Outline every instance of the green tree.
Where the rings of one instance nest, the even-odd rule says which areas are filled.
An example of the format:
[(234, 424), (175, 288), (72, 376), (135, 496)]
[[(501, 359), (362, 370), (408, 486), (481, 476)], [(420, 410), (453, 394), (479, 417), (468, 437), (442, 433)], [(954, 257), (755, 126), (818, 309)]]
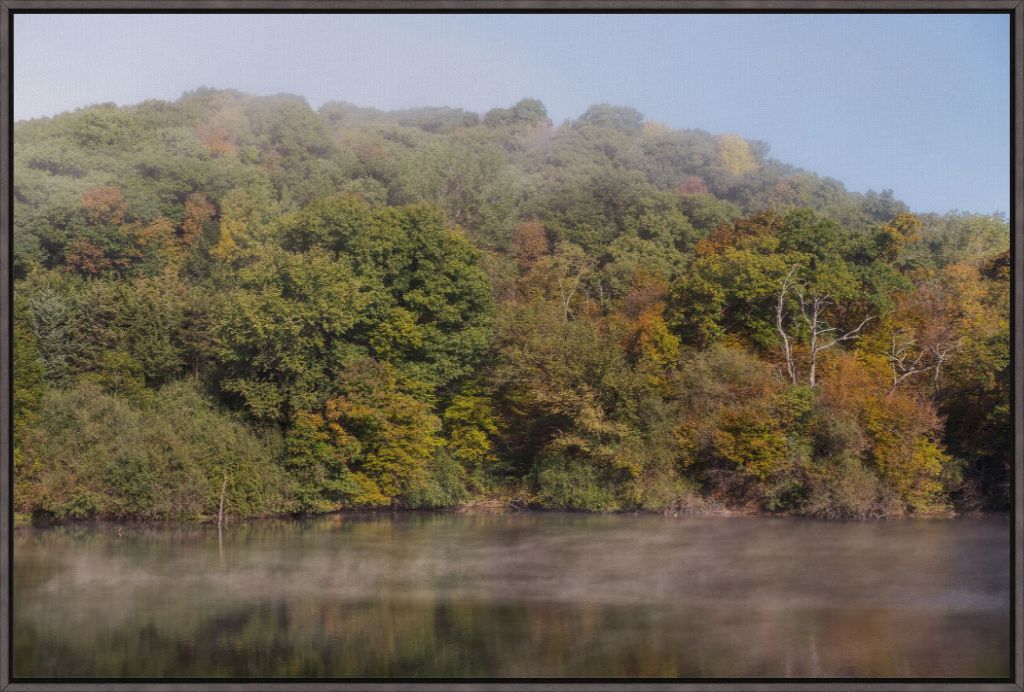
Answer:
[(373, 209), (353, 197), (338, 197), (320, 201), (281, 222), (282, 243), (288, 249), (301, 251), (315, 247), (324, 248), (351, 265), (356, 279), (362, 287), (360, 327), (350, 337), (377, 359), (386, 361), (434, 387), (442, 387), (470, 373), (486, 347), (493, 309), (489, 283), (479, 264), (479, 254), (461, 234), (447, 227), (437, 208), (426, 206)]
[(228, 294), (222, 304), (222, 311), (214, 330), (223, 391), (236, 395), (255, 419), (285, 422), (295, 412), (314, 408), (322, 404), (333, 390), (333, 384), (341, 367), (357, 351), (349, 339), (369, 301), (347, 263), (322, 250), (314, 249), (304, 253), (270, 252), (239, 272), (239, 285)]

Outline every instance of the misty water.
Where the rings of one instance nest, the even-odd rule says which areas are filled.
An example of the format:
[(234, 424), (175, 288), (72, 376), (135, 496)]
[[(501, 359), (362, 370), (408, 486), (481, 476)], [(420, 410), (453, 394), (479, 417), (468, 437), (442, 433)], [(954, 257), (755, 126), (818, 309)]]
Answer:
[(16, 530), (14, 560), (14, 676), (19, 677), (686, 677), (1006, 677), (1009, 669), (1010, 585), (1009, 521), (1006, 517), (849, 523), (770, 518), (692, 518), (526, 513), (470, 516), (441, 514), (340, 515), (308, 520), (252, 522), (219, 530), (212, 526), (80, 525)]

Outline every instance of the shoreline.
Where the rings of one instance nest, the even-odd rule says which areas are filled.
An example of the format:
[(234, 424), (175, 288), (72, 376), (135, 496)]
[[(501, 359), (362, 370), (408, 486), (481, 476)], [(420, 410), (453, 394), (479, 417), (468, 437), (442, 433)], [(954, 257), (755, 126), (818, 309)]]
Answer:
[[(314, 514), (282, 514), (248, 517), (225, 517), (224, 528), (246, 524), (280, 521), (304, 521), (333, 517), (434, 515), (445, 514), (461, 516), (510, 515), (530, 514), (535, 515), (552, 515), (662, 517), (667, 519), (750, 518), (779, 519), (797, 519), (829, 523), (870, 523), (919, 519), (941, 520), (976, 519), (1011, 515), (1010, 510), (961, 511), (909, 513), (899, 516), (854, 518), (826, 518), (790, 512), (767, 512), (745, 508), (720, 508), (701, 511), (680, 512), (660, 511), (608, 511), (604, 512), (537, 507), (519, 508), (488, 506), (482, 509), (477, 502), (450, 508), (422, 509), (395, 508), (379, 509), (346, 509)], [(194, 519), (156, 519), (136, 517), (100, 517), (41, 519), (28, 514), (15, 512), (11, 529), (45, 528), (102, 524), (173, 527), (200, 527), (217, 526), (216, 516)]]

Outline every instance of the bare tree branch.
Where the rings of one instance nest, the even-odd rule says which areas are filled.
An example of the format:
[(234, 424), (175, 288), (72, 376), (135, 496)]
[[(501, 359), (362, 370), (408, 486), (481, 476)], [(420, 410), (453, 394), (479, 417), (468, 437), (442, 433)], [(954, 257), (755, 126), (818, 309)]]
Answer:
[(892, 347), (887, 355), (890, 361), (893, 373), (893, 383), (889, 391), (890, 395), (904, 382), (914, 375), (931, 371), (933, 375), (932, 379), (933, 387), (938, 388), (941, 369), (950, 356), (962, 346), (962, 339), (946, 339), (922, 349), (912, 359), (911, 350), (916, 344), (913, 338), (903, 341), (898, 338), (905, 332), (897, 329), (892, 338)]
[(822, 343), (822, 338), (839, 331), (838, 327), (830, 326), (825, 322), (824, 314), (827, 309), (835, 304), (831, 296), (814, 291), (808, 296), (806, 286), (792, 280), (798, 265), (793, 265), (784, 279), (776, 304), (776, 326), (783, 343), (783, 351), (786, 358), (788, 372), (793, 383), (797, 381), (795, 364), (793, 359), (791, 339), (784, 329), (785, 309), (785, 297), (791, 289), (796, 295), (802, 317), (808, 328), (809, 334), (809, 363), (808, 382), (811, 387), (816, 386), (816, 377), (818, 357), (821, 352), (831, 348), (838, 343), (857, 339), (864, 328), (875, 316), (868, 316), (855, 328)]
[[(852, 340), (859, 338), (860, 333), (864, 326), (873, 319), (876, 317), (873, 315), (866, 318), (854, 329), (833, 340), (827, 344), (819, 347), (819, 351), (825, 350), (840, 342)], [(818, 334), (834, 329), (823, 330)]]

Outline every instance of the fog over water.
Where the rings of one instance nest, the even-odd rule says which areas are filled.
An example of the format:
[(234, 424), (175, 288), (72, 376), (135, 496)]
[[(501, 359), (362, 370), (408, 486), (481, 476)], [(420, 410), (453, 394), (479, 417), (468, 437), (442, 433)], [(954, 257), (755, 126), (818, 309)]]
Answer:
[(510, 515), (337, 515), (313, 520), (258, 522), (227, 527), (219, 537), (216, 528), (94, 525), (20, 530), (15, 535), (15, 676), (346, 677), (786, 677), (1000, 677), (1009, 674), (1009, 521), (1005, 518), (845, 523), (763, 518), (682, 519), (649, 516), (528, 514)]

